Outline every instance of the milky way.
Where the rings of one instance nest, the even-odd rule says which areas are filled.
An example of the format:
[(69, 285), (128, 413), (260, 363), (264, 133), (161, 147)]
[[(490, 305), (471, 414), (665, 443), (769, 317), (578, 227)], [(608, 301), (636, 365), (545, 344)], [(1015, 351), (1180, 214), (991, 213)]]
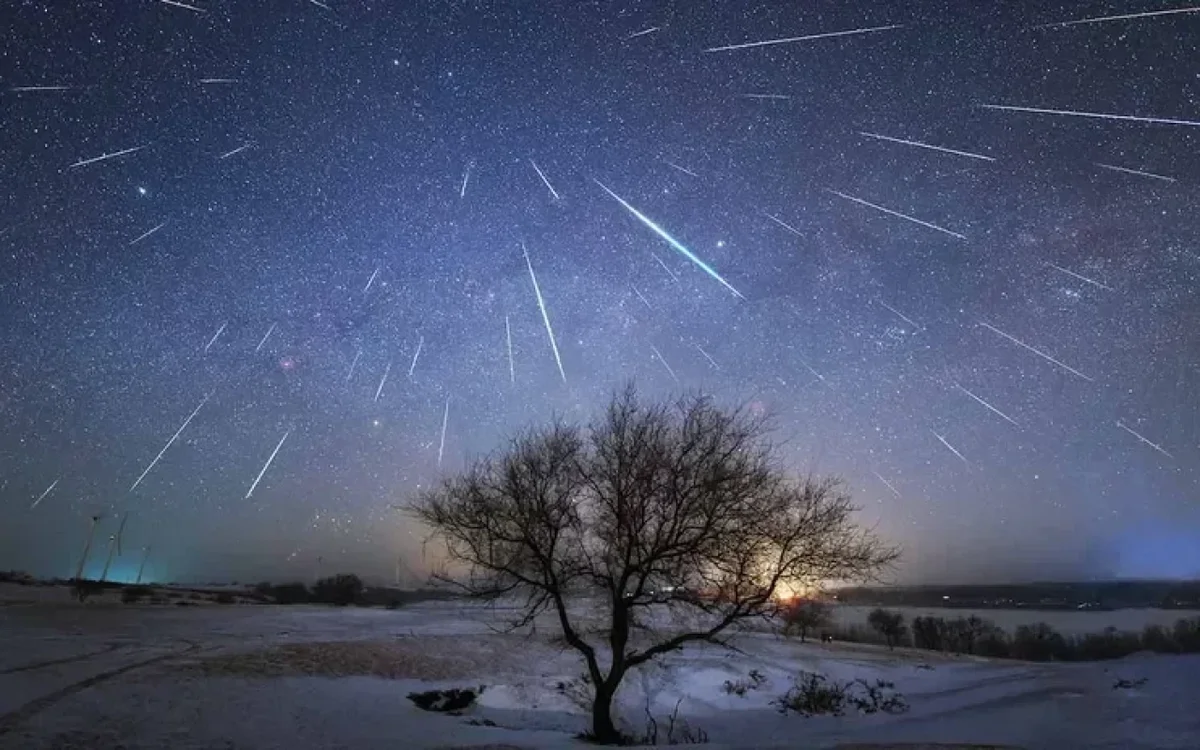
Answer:
[(1200, 574), (1200, 131), (1200, 13), (1139, 3), (1013, 3), (967, 10), (956, 3), (734, 2), (426, 2), (131, 0), (127, 2), (10, 3), (0, 24), (4, 139), (0, 175), (0, 566), (71, 576), (95, 515), (101, 515), (87, 572), (99, 576), (110, 536), (129, 513), (111, 576), (133, 579), (144, 559), (147, 579), (303, 578), (335, 568), (391, 580), (398, 549), (411, 576), (421, 575), (421, 533), (392, 509), (410, 493), (499, 445), (507, 434), (556, 414), (584, 421), (628, 378), (651, 397), (697, 388), (771, 416), (789, 468), (846, 477), (868, 522), (906, 548), (900, 581)]

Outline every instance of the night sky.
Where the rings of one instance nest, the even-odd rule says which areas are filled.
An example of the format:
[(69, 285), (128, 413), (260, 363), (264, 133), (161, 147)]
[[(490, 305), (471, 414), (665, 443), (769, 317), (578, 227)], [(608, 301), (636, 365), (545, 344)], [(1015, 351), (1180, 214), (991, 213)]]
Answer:
[[(72, 576), (93, 514), (103, 514), (87, 573), (97, 576), (122, 513), (129, 517), (112, 578), (133, 578), (147, 545), (149, 580), (288, 579), (346, 570), (391, 581), (399, 550), (408, 581), (421, 574), (421, 531), (390, 507), (523, 427), (557, 414), (584, 421), (628, 378), (652, 397), (698, 388), (772, 416), (790, 468), (846, 477), (867, 522), (906, 548), (900, 582), (1200, 575), (1200, 11), (1041, 28), (1046, 23), (1171, 9), (1166, 3), (718, 2), (248, 0), (13, 2), (0, 21), (0, 567)], [(748, 47), (747, 43), (852, 31), (856, 33)], [(997, 109), (994, 105), (1106, 116)]]

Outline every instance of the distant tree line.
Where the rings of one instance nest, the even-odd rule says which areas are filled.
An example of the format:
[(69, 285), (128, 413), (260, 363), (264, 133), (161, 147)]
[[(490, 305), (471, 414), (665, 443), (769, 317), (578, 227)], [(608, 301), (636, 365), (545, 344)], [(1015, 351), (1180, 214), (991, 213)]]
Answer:
[(868, 614), (867, 626), (834, 627), (829, 607), (819, 602), (798, 602), (785, 608), (782, 613), (785, 634), (805, 635), (819, 631), (823, 638), (854, 642), (865, 642), (935, 651), (1031, 661), (1091, 661), (1121, 658), (1140, 651), (1160, 653), (1200, 653), (1200, 617), (1181, 618), (1171, 627), (1148, 625), (1140, 633), (1123, 631), (1110, 627), (1101, 632), (1082, 635), (1064, 635), (1045, 622), (1019, 626), (1011, 634), (989, 620), (975, 616), (952, 618), (920, 616), (907, 623), (901, 612), (878, 608)]

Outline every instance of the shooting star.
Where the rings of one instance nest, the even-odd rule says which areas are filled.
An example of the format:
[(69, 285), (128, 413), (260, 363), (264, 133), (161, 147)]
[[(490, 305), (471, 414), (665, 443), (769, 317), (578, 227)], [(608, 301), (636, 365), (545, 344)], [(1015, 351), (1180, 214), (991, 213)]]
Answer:
[(209, 399), (212, 394), (208, 394), (204, 398), (196, 408), (188, 417), (137, 479), (130, 488), (130, 492), (133, 492), (176, 440)]
[(954, 384), (956, 388), (989, 410), (1014, 426), (1020, 427), (1020, 425), (1003, 412), (969, 390), (957, 383)]
[(598, 180), (592, 180), (604, 190), (645, 225), (666, 241), (675, 249), (732, 292), (738, 299), (746, 299), (743, 295), (712, 268), (694, 254), (686, 247), (651, 220)]
[(1182, 8), (1098, 17), (1094, 17), (1062, 22), (1044, 24), (1033, 27), (1037, 29), (1046, 28), (1057, 28), (1088, 24), (1094, 24), (1115, 21), (1140, 19), (1170, 15), (1195, 13), (1200, 12), (1200, 7)]
[(283, 436), (269, 457), (250, 487), (244, 499), (249, 499), (275, 458), (287, 438), (291, 434), (289, 429)]
[(914, 328), (919, 330), (923, 328), (914, 321), (886, 303), (881, 301), (880, 300), (879, 304)]
[(1048, 354), (985, 322), (980, 321), (980, 324), (1014, 343), (1059, 367), (1089, 382), (1093, 382), (1093, 379), (1074, 369), (1054, 358)]
[(940, 434), (935, 431), (931, 430), (934, 435), (943, 445), (968, 466), (970, 466), (970, 462)]
[(954, 237), (961, 240), (968, 239), (963, 235), (942, 227), (878, 205), (850, 195), (831, 189), (826, 188), (829, 192), (844, 199), (876, 210), (940, 232)]
[(511, 330), (509, 317), (506, 313), (505, 318), (505, 324), (507, 351), (510, 373), (510, 383), (515, 386), (515, 367), (513, 355)]
[(828, 32), (809, 35), (722, 46), (706, 49), (706, 53), (729, 51), (814, 40), (864, 34), (902, 28), (901, 24), (887, 26), (869, 27), (833, 32)]
[(381, 378), (374, 397), (374, 401), (377, 402), (380, 397), (387, 379), (390, 373), (390, 370), (392, 365), (390, 361), (389, 361)]
[(716, 362), (703, 347), (696, 343), (695, 347), (704, 357), (710, 364), (715, 370), (721, 370)]
[(251, 143), (245, 143), (245, 144), (223, 154), (219, 156), (219, 160), (223, 160), (249, 148), (254, 144)]
[(651, 253), (655, 260), (674, 281), (678, 283), (679, 279), (678, 275), (669, 268), (664, 261), (655, 254)]
[(827, 382), (825, 377), (805, 362), (801, 360), (801, 364), (814, 376), (823, 383)]
[(1168, 458), (1173, 459), (1173, 456), (1159, 445), (1151, 441), (1136, 431), (1126, 425), (1119, 419), (1116, 425), (1135, 437), (1140, 441)]
[(144, 233), (128, 243), (127, 244), (127, 248), (134, 245), (149, 237), (163, 228), (167, 222), (163, 222)]
[(651, 304), (639, 289), (635, 286), (632, 286), (633, 290), (638, 297), (645, 305), (649, 310), (653, 311), (653, 307)]
[(662, 27), (655, 26), (627, 35), (626, 40), (634, 39), (660, 31)]
[(556, 191), (542, 171), (534, 161), (530, 159), (531, 164), (552, 195), (555, 200), (560, 200), (560, 196)]
[(465, 197), (465, 192), (467, 187), (471, 169), (471, 165), (468, 164), (464, 173), (463, 179), (461, 184), (460, 193), (460, 199)]
[(227, 322), (222, 324), (206, 345), (203, 350), (206, 355), (210, 349), (227, 327)]
[(373, 272), (363, 290), (363, 293), (366, 293), (370, 289), (378, 275), (380, 270), (378, 266)]
[(913, 140), (908, 140), (862, 131), (858, 133), (864, 137), (927, 149), (939, 152), (992, 162), (996, 161), (995, 158), (975, 153), (947, 148)]
[(978, 105), (982, 108), (1002, 111), (1069, 116), (1096, 119), (1154, 124), (1176, 125), (1194, 127), (1200, 127), (1200, 121), (1195, 121), (1179, 119), (1089, 112), (1083, 111), (1038, 108), (1004, 105), (984, 104), (986, 105)]
[(360, 358), (362, 353), (362, 349), (358, 349), (356, 353), (348, 372), (345, 382), (348, 384), (350, 381), (354, 372), (356, 366)]
[(160, 2), (168, 5), (185, 9), (199, 13), (205, 13), (206, 11), (200, 8), (180, 2), (176, 0), (160, 0)]
[(902, 496), (895, 486), (876, 471), (872, 471), (877, 479), (881, 482), (898, 498), (902, 498)]
[(1050, 262), (1046, 262), (1046, 265), (1068, 275), (1104, 290), (1113, 291), (1113, 288), (1102, 283)]
[(31, 505), (30, 510), (35, 509), (54, 489), (60, 480), (56, 478)]
[(1175, 178), (1164, 176), (1144, 171), (1097, 162), (1096, 166), (1109, 170), (1127, 174), (1149, 178), (1170, 183), (1178, 182)]
[(678, 385), (681, 381), (673, 369), (653, 344), (649, 345), (655, 356)]
[(10, 88), (10, 92), (49, 92), (70, 90), (72, 87), (64, 85), (47, 85), (39, 86), (36, 85), (32, 86), (18, 86)]
[(411, 379), (413, 375), (420, 355), (423, 348), (424, 337), (420, 336), (418, 345), (412, 359), (408, 373), (408, 377)]
[(272, 333), (275, 329), (277, 324), (273, 322), (267, 330), (266, 332), (255, 349), (255, 353), (258, 353), (262, 348)]
[(790, 95), (753, 93), (748, 93), (741, 96), (744, 98), (759, 100), (790, 100), (794, 97)]
[(764, 213), (765, 216), (791, 233), (802, 238), (805, 236), (797, 229), (781, 219), (771, 214)]
[(69, 168), (76, 168), (111, 159), (121, 157), (139, 151), (147, 147), (145, 145), (126, 149), (79, 161), (70, 165)]
[(664, 160), (667, 165), (679, 171), (696, 178), (701, 176), (691, 170), (670, 161)]
[(450, 402), (450, 398), (447, 397), (444, 410), (438, 454), (437, 465), (441, 468), (444, 451), (448, 420), (448, 415)]
[(240, 83), (240, 79), (222, 78), (205, 78), (198, 81), (201, 85), (218, 85), (235, 84)]
[(530, 275), (536, 297), (559, 371), (564, 383), (567, 381), (556, 340), (541, 291), (526, 247), (522, 241), (521, 245)]

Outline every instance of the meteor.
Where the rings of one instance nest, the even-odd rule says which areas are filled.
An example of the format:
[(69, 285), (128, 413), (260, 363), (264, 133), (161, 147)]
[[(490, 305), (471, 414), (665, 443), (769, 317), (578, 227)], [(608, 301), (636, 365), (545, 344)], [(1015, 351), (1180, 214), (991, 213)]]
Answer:
[(771, 214), (763, 213), (766, 217), (786, 230), (795, 235), (803, 238), (804, 236), (799, 230), (775, 216)]
[(389, 375), (392, 364), (389, 361), (385, 368), (385, 369), (378, 386), (374, 397), (374, 401), (377, 402), (380, 397), (387, 379)]
[(1014, 337), (987, 323), (981, 321), (980, 324), (1014, 343), (1059, 367), (1089, 382), (1093, 382), (1093, 379), (1072, 368), (1042, 351)]
[(716, 362), (703, 347), (696, 343), (697, 350), (701, 353), (714, 369), (718, 370), (720, 369)]
[(551, 184), (545, 175), (535, 162), (531, 158), (530, 160), (531, 164), (552, 195), (555, 200), (560, 200), (560, 196)]
[(869, 27), (833, 32), (828, 32), (808, 35), (737, 44), (716, 47), (703, 50), (708, 53), (728, 51), (799, 42), (806, 41), (871, 33), (902, 28), (902, 25), (889, 25), (887, 26)]
[(961, 240), (968, 239), (963, 235), (939, 226), (916, 218), (878, 205), (832, 189), (827, 189), (827, 191), (842, 198), (876, 210), (937, 231), (954, 237)]
[(597, 184), (645, 225), (666, 241), (676, 250), (702, 269), (707, 274), (727, 288), (739, 299), (746, 299), (743, 295), (713, 269), (672, 236), (610, 189), (598, 180), (593, 179)]
[(254, 144), (247, 143), (219, 156), (219, 160), (223, 160), (249, 148)]
[(187, 418), (176, 432), (164, 446), (153, 460), (147, 467), (133, 484), (130, 489), (130, 493), (138, 486), (149, 472), (158, 462), (170, 446), (176, 441), (179, 436), (200, 410), (209, 399), (211, 394), (204, 396), (204, 398), (196, 408)]
[(661, 27), (652, 27), (630, 34), (626, 38), (627, 40), (637, 38), (653, 33), (660, 31)]
[(379, 273), (380, 269), (377, 267), (373, 272), (363, 290), (363, 293), (367, 293), (373, 284)]
[(521, 245), (531, 279), (536, 298), (551, 345), (560, 374), (564, 383), (567, 381), (556, 340), (545, 303), (526, 247), (522, 241)]
[(1200, 121), (1142, 116), (1138, 116), (1080, 111), (1002, 105), (987, 104), (978, 106), (982, 108), (1003, 111), (1058, 115), (1097, 119), (1155, 124), (1176, 125), (1194, 127), (1200, 127)]
[(79, 161), (70, 165), (69, 168), (76, 168), (98, 162), (119, 157), (133, 153), (146, 148), (146, 146), (140, 146), (106, 154), (96, 157)]
[(656, 357), (664, 367), (677, 384), (681, 383), (679, 378), (673, 369), (653, 344), (651, 344), (650, 347)]
[(31, 510), (35, 509), (54, 489), (58, 483), (60, 479), (55, 479), (34, 502), (29, 509)]
[(883, 135), (860, 131), (859, 135), (869, 138), (927, 149), (939, 152), (992, 162), (996, 161), (995, 158), (975, 153), (946, 148), (913, 140), (907, 140)]
[(206, 12), (203, 9), (174, 0), (159, 0), (165, 4), (193, 11), (193, 12), (202, 13)]
[(1166, 457), (1173, 459), (1172, 455), (1160, 446), (1149, 440), (1139, 433), (1126, 425), (1118, 419), (1117, 426), (1134, 436), (1140, 441)]
[(1071, 21), (1043, 24), (1032, 28), (1038, 29), (1047, 28), (1058, 28), (1123, 20), (1131, 20), (1179, 14), (1188, 14), (1200, 12), (1200, 7), (1182, 8), (1098, 17), (1085, 18)]
[(40, 86), (34, 85), (32, 86), (19, 86), (10, 88), (10, 91), (15, 93), (24, 92), (40, 92), (63, 91), (70, 90), (71, 86), (61, 85), (48, 85)]
[(1001, 411), (986, 401), (959, 384), (955, 382), (955, 387), (986, 408), (1008, 422), (1015, 426), (1019, 427), (1018, 423)]
[(249, 499), (275, 458), (282, 446), (284, 442), (290, 434), (290, 429), (283, 436), (271, 454), (255, 479), (248, 491), (244, 499)]
[(941, 435), (935, 431), (931, 430), (935, 437), (950, 451), (967, 465), (970, 466), (970, 462)]
[(505, 318), (505, 326), (507, 350), (510, 374), (510, 384), (515, 386), (515, 367), (513, 355), (511, 330), (509, 317), (506, 313)]
[(698, 174), (691, 170), (670, 161), (664, 160), (667, 165), (679, 171), (689, 175), (696, 178), (700, 177)]
[(881, 301), (880, 300), (879, 304), (910, 325), (915, 329), (921, 329), (922, 327), (914, 321), (886, 303)]
[(411, 379), (415, 370), (419, 357), (423, 348), (424, 338), (422, 334), (419, 339), (419, 342), (412, 359), (408, 373), (408, 377)]
[(1112, 288), (1102, 283), (1050, 262), (1046, 262), (1047, 266), (1104, 290), (1112, 291)]
[(877, 479), (881, 482), (898, 498), (902, 498), (901, 494), (891, 482), (890, 482), (877, 472), (873, 470), (873, 473)]
[(1137, 176), (1145, 177), (1171, 183), (1177, 182), (1176, 178), (1168, 177), (1144, 171), (1096, 162), (1096, 166), (1109, 170)]
[(273, 322), (267, 330), (266, 332), (255, 349), (255, 353), (258, 353), (262, 348), (272, 333), (275, 329), (277, 324)]
[(450, 398), (448, 396), (445, 403), (441, 432), (438, 454), (437, 465), (441, 468), (444, 451), (448, 420), (448, 414), (450, 402)]
[(211, 348), (227, 327), (227, 323), (222, 323), (222, 324), (204, 348), (204, 353), (207, 354)]
[(163, 228), (167, 222), (163, 222), (144, 233), (128, 243), (127, 246), (132, 246), (149, 237)]

